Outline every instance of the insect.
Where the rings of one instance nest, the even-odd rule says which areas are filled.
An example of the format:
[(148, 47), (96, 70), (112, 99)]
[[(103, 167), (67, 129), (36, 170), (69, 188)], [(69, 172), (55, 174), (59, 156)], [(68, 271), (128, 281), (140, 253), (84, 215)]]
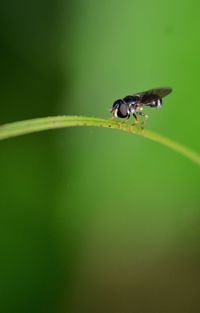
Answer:
[(123, 118), (129, 119), (131, 114), (132, 114), (135, 119), (135, 124), (139, 123), (138, 122), (138, 115), (144, 117), (144, 119), (142, 123), (141, 122), (141, 127), (144, 128), (144, 124), (145, 122), (148, 118), (148, 116), (143, 112), (142, 111), (144, 107), (159, 108), (162, 106), (162, 98), (166, 96), (172, 92), (172, 89), (167, 87), (168, 88), (157, 88), (127, 96), (122, 99), (119, 99), (114, 102), (111, 111), (114, 117)]

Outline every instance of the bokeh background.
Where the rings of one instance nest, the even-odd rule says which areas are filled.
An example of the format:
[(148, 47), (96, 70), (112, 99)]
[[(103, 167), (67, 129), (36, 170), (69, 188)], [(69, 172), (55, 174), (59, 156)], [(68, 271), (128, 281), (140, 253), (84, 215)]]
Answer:
[[(0, 312), (56, 313), (105, 312), (113, 313), (146, 312), (200, 312), (199, 290), (200, 286), (200, 228), (199, 168), (190, 161), (165, 147), (142, 138), (108, 129), (75, 128), (44, 132), (0, 142), (0, 234)], [(174, 92), (165, 99), (163, 109), (148, 111), (150, 118), (146, 127), (177, 141), (199, 152), (199, 120), (200, 112), (199, 97), (200, 49), (199, 40), (200, 24), (199, 19), (200, 5), (198, 0), (138, 1), (103, 0), (99, 1), (85, 0), (66, 1), (60, 0), (0, 0), (0, 7), (0, 123), (37, 117), (65, 114), (76, 114), (109, 118), (108, 110), (114, 100), (128, 94), (160, 86), (171, 86)]]

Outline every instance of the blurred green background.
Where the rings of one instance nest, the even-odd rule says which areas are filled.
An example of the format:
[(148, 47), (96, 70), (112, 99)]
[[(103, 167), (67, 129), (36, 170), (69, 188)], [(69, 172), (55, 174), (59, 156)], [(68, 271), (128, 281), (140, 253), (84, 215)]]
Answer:
[[(200, 312), (199, 292), (200, 284), (200, 228), (199, 168), (184, 157), (160, 145), (139, 137), (108, 129), (86, 128), (73, 128), (40, 133), (0, 142), (0, 226), (0, 312), (72, 313), (85, 312), (140, 312)], [(0, 0), (0, 7), (0, 104), (0, 123), (43, 116), (66, 114), (76, 114), (109, 118), (109, 109), (114, 100), (131, 93), (162, 86), (172, 86), (173, 94), (167, 97), (161, 110), (148, 110), (149, 118), (146, 128), (167, 136), (199, 152), (199, 122), (200, 108), (198, 96), (200, 67), (199, 22), (200, 3), (196, 0), (141, 1), (119, 0), (86, 1), (40, 0)]]

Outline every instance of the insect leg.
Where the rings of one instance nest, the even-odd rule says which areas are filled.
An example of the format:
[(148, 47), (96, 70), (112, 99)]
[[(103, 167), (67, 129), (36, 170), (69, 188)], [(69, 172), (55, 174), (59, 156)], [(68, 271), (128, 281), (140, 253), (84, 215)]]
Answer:
[(123, 125), (127, 124), (128, 120), (129, 122), (130, 114), (127, 114), (129, 115), (125, 118), (124, 119), (122, 122), (119, 123), (122, 125)]
[[(131, 131), (132, 131), (134, 127), (134, 126), (138, 124), (138, 118), (136, 114), (134, 112), (133, 115), (135, 119), (134, 123), (132, 125), (131, 123), (130, 130)], [(129, 116), (130, 118), (130, 115)]]
[(127, 122), (129, 120), (130, 116), (130, 114), (128, 114), (127, 118)]
[(141, 128), (144, 129), (144, 125), (145, 123), (148, 119), (148, 115), (143, 112), (139, 111), (141, 112), (138, 112), (139, 115), (144, 117), (144, 119), (141, 123)]
[(135, 123), (132, 125), (138, 124), (138, 118), (136, 114), (134, 112), (133, 115), (135, 119)]

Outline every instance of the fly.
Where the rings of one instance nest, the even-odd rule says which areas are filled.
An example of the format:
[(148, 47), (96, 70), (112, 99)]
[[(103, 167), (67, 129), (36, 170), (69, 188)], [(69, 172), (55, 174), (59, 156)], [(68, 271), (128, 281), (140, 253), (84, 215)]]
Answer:
[(119, 99), (114, 102), (111, 111), (114, 117), (121, 118), (125, 118), (128, 120), (132, 114), (135, 120), (135, 124), (139, 123), (138, 122), (138, 116), (143, 116), (144, 118), (143, 122), (141, 123), (141, 127), (144, 128), (144, 124), (145, 122), (148, 118), (148, 116), (143, 112), (142, 111), (144, 107), (159, 108), (162, 106), (162, 98), (166, 96), (172, 92), (172, 89), (167, 87), (168, 88), (157, 88), (127, 96), (122, 99)]

